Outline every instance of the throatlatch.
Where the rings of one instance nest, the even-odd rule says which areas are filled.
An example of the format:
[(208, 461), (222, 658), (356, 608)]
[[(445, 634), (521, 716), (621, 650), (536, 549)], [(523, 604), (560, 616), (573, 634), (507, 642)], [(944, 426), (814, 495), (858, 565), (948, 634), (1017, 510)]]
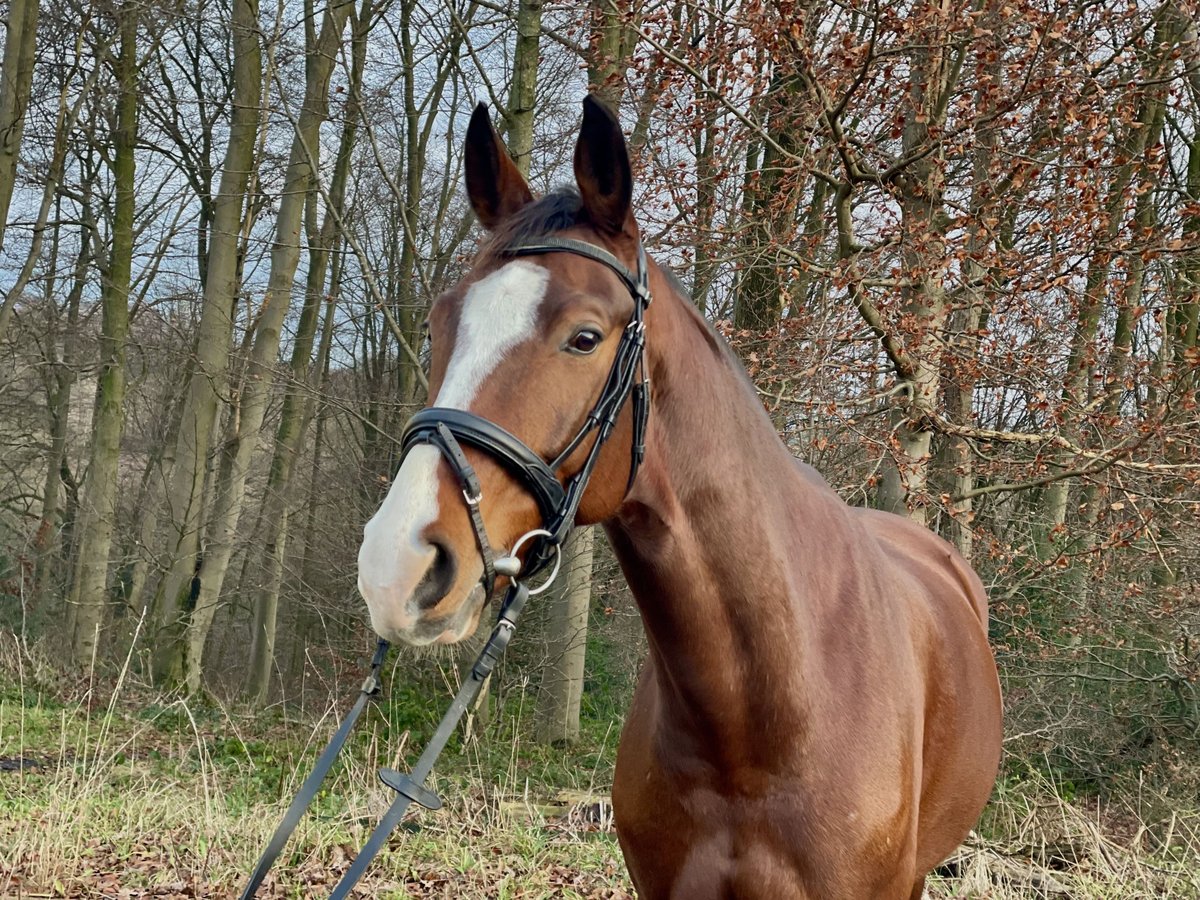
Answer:
[[(460, 482), (483, 564), (482, 583), (489, 597), (498, 574), (511, 579), (491, 635), (411, 773), (382, 768), (379, 780), (398, 794), (330, 896), (334, 900), (347, 897), (413, 802), (432, 810), (441, 808), (441, 799), (425, 784), (435, 763), (465, 712), (471, 707), (514, 634), (517, 622), (529, 596), (545, 590), (557, 574), (561, 547), (573, 527), (578, 508), (602, 448), (610, 436), (627, 399), (633, 398), (633, 432), (628, 490), (644, 457), (649, 405), (649, 383), (644, 370), (644, 314), (651, 301), (646, 256), (638, 244), (636, 275), (603, 248), (578, 240), (547, 237), (538, 243), (507, 248), (504, 254), (513, 257), (558, 252), (574, 253), (607, 266), (627, 285), (634, 300), (634, 310), (623, 334), (603, 389), (581, 428), (554, 460), (548, 463), (518, 438), (492, 422), (466, 411), (431, 406), (411, 418), (402, 437), (402, 459), (413, 446), (424, 443), (436, 446)], [(523, 536), (503, 558), (495, 559), (479, 510), (483, 497), (480, 482), (460, 443), (487, 452), (515, 475), (537, 502), (545, 526)], [(380, 673), (389, 645), (380, 639), (373, 658), (371, 670), (353, 707), (326, 747), (271, 838), (242, 893), (241, 900), (252, 898), (321, 786), (367, 702), (378, 693)], [(596, 437), (581, 468), (562, 484), (557, 471), (594, 430)], [(541, 572), (552, 560), (556, 563), (548, 580), (532, 591), (516, 578)], [(517, 556), (524, 541), (535, 541), (524, 563)]]

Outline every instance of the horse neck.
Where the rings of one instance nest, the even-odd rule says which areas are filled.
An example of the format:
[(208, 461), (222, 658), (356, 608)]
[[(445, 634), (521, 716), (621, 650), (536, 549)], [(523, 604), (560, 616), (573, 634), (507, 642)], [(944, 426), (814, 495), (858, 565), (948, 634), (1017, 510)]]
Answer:
[(804, 605), (791, 602), (796, 592), (788, 561), (795, 558), (792, 537), (808, 502), (824, 502), (815, 485), (810, 492), (741, 369), (684, 298), (656, 290), (658, 301), (647, 321), (647, 359), (654, 392), (647, 458), (629, 498), (607, 529), (643, 617), (658, 684), (664, 695), (664, 715), (673, 716), (681, 731), (704, 736), (706, 752), (754, 755), (746, 740), (768, 712), (775, 720), (796, 707), (794, 653), (802, 654), (809, 630), (797, 617), (805, 615)]

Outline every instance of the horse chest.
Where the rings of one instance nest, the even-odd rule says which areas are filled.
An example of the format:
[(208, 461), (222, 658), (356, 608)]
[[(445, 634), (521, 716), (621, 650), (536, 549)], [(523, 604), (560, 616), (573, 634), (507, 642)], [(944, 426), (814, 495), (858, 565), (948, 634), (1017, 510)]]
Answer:
[(717, 900), (858, 900), (875, 897), (908, 897), (913, 881), (910, 859), (913, 844), (904, 827), (893, 829), (859, 821), (860, 813), (833, 807), (818, 818), (797, 793), (781, 785), (777, 792), (761, 797), (727, 797), (707, 788), (683, 789), (661, 772), (626, 770), (614, 786), (618, 834), (627, 865), (642, 900)]
[(707, 898), (859, 900), (870, 897), (908, 897), (913, 881), (911, 861), (914, 841), (912, 809), (889, 804), (882, 810), (849, 783), (831, 793), (804, 779), (754, 775), (757, 786), (751, 795), (728, 791), (729, 779), (747, 780), (746, 773), (713, 773), (697, 778), (661, 764), (641, 741), (622, 744), (613, 791), (617, 830), (627, 865), (642, 900), (703, 900)]

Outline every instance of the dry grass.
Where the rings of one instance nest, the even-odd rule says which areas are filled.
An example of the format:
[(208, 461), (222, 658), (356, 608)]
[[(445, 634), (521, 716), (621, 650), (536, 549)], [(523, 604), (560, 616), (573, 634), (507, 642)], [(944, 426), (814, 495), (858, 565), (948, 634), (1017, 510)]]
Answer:
[[(163, 701), (122, 675), (116, 683), (84, 691), (77, 701), (60, 706), (37, 695), (26, 668), (6, 665), (0, 683), (0, 760), (26, 759), (29, 767), (0, 774), (0, 897), (233, 897), (332, 726), (333, 713), (307, 728), (274, 724), (263, 742), (260, 725), (228, 710), (198, 709), (181, 700)], [(632, 896), (608, 818), (595, 823), (579, 811), (549, 816), (535, 784), (527, 784), (516, 747), (504, 772), (489, 768), (474, 743), (465, 750), (448, 759), (441, 782), (449, 807), (439, 813), (418, 812), (398, 834), (365, 881), (360, 896), (484, 898), (624, 898)], [(1200, 898), (1200, 811), (1194, 797), (1186, 809), (1148, 791), (1121, 803), (1071, 802), (1046, 778), (1031, 775), (1001, 786), (982, 826), (990, 837), (975, 837), (929, 882), (929, 898)], [(395, 765), (403, 750), (367, 738), (335, 776), (277, 865), (277, 871), (259, 896), (324, 897), (389, 799), (372, 775), (379, 764)], [(578, 786), (587, 790), (595, 774), (584, 772)]]
[(1200, 898), (1200, 805), (1194, 797), (1185, 805), (1145, 786), (1108, 802), (1065, 799), (1062, 787), (1035, 772), (999, 786), (984, 820), (990, 837), (984, 841), (976, 833), (942, 869), (953, 877), (929, 879), (931, 897), (1032, 898), (1121, 898)]
[[(122, 674), (114, 684), (86, 689), (77, 701), (60, 706), (29, 688), (22, 667), (0, 668), (0, 758), (17, 767), (0, 774), (0, 897), (234, 897), (328, 735), (341, 704), (308, 728), (274, 723), (265, 743), (251, 722), (232, 711), (196, 708), (180, 698), (164, 702)], [(475, 740), (447, 758), (442, 784), (448, 807), (438, 813), (416, 812), (396, 835), (357, 893), (362, 897), (626, 898), (631, 896), (612, 829), (590, 822), (566, 809), (549, 819), (527, 791), (515, 762), (506, 772), (484, 774), (487, 764)], [(379, 765), (400, 766), (404, 747), (385, 747), (367, 723), (367, 736), (334, 772), (259, 896), (325, 897), (392, 797), (373, 776)]]

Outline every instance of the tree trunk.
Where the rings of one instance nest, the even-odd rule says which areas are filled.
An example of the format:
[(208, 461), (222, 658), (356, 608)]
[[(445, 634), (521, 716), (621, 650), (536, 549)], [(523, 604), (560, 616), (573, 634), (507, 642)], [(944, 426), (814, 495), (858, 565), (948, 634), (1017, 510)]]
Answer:
[[(1160, 351), (1159, 380), (1173, 383), (1173, 397), (1165, 414), (1175, 427), (1194, 428), (1188, 420), (1194, 417), (1200, 373), (1197, 367), (1200, 325), (1200, 250), (1196, 249), (1200, 230), (1200, 215), (1184, 219), (1182, 231), (1184, 241), (1191, 249), (1182, 255), (1178, 265), (1179, 286), (1167, 315), (1163, 345)], [(1200, 202), (1200, 125), (1195, 128), (1189, 148), (1185, 197), (1192, 203)], [(1152, 568), (1152, 581), (1157, 586), (1173, 586), (1179, 582), (1180, 562), (1175, 561), (1179, 551), (1167, 551)], [(1160, 544), (1178, 543), (1176, 523), (1169, 519), (1153, 526)], [(1182, 441), (1174, 441), (1167, 448), (1167, 459), (1172, 462), (1183, 462), (1187, 453)], [(1178, 478), (1178, 496), (1186, 496), (1194, 484)]]
[[(296, 334), (290, 366), (291, 381), (285, 396), (263, 506), (261, 539), (263, 546), (264, 568), (261, 585), (256, 596), (247, 694), (254, 706), (264, 706), (268, 696), (276, 637), (277, 615), (287, 544), (290, 488), (300, 441), (308, 426), (310, 410), (309, 372), (330, 255), (341, 216), (360, 116), (358, 104), (365, 61), (367, 32), (373, 19), (372, 0), (364, 0), (354, 22), (350, 91), (329, 196), (330, 209), (320, 230), (309, 229), (309, 258), (305, 302)], [(316, 190), (310, 193), (315, 208)]]
[[(720, 178), (715, 160), (717, 140), (717, 113), (720, 105), (715, 98), (706, 98), (698, 104), (699, 122), (694, 137), (696, 196), (693, 229), (693, 275), (691, 287), (691, 300), (702, 313), (706, 311), (708, 294), (719, 269), (717, 249), (720, 245), (713, 232)], [(696, 77), (694, 88), (698, 101), (703, 97), (703, 82), (715, 84), (723, 71), (718, 54), (710, 49), (703, 79)], [(693, 30), (694, 40), (699, 39), (702, 30), (709, 41), (715, 41), (721, 29), (716, 9), (709, 9), (705, 15), (704, 29), (697, 23)], [(695, 11), (693, 15), (700, 16), (701, 12)]]
[[(38, 610), (46, 610), (51, 604), (53, 573), (61, 559), (59, 536), (61, 469), (66, 456), (71, 395), (75, 379), (75, 366), (77, 353), (79, 306), (86, 283), (90, 256), (90, 242), (83, 233), (72, 284), (66, 303), (66, 323), (61, 357), (52, 360), (48, 381), (47, 411), (49, 416), (51, 440), (44, 483), (41, 515), (34, 542), (35, 561), (31, 607)], [(55, 343), (52, 339), (48, 343), (51, 354), (57, 354)], [(52, 299), (52, 289), (47, 289), (48, 296)]]
[(513, 76), (505, 119), (507, 126), (506, 142), (516, 165), (525, 177), (529, 176), (533, 139), (533, 129), (536, 100), (542, 8), (542, 0), (519, 0), (516, 24), (516, 38)]
[(941, 348), (948, 313), (943, 279), (946, 254), (945, 226), (947, 221), (943, 210), (944, 160), (940, 149), (920, 156), (919, 151), (929, 145), (931, 123), (939, 126), (944, 114), (943, 98), (948, 96), (954, 76), (947, 39), (945, 7), (933, 0), (920, 9), (918, 23), (926, 38), (916, 43), (902, 142), (902, 153), (915, 159), (899, 182), (899, 201), (902, 218), (902, 269), (909, 284), (903, 289), (904, 314), (915, 331), (908, 336), (908, 353), (913, 365), (905, 375), (904, 405), (892, 408), (893, 439), (892, 453), (885, 458), (877, 499), (879, 508), (905, 515), (923, 525), (927, 524), (929, 465), (932, 435), (926, 419), (936, 411), (939, 397)]
[(135, 148), (137, 133), (137, 4), (125, 3), (120, 10), (120, 55), (118, 61), (119, 94), (116, 129), (113, 135), (115, 201), (111, 255), (102, 288), (102, 332), (100, 338), (100, 368), (92, 430), (92, 446), (83, 503), (78, 552), (71, 598), (75, 610), (71, 652), (77, 665), (86, 667), (94, 656), (105, 607), (109, 556), (115, 520), (120, 447), (124, 424), (125, 364), (134, 233)]
[[(1166, 85), (1160, 80), (1147, 78), (1148, 85), (1135, 122), (1130, 123), (1122, 144), (1121, 155), (1124, 160), (1112, 177), (1103, 208), (1102, 230), (1089, 262), (1061, 391), (1061, 431), (1068, 439), (1078, 439), (1081, 409), (1088, 403), (1090, 376), (1094, 364), (1095, 344), (1107, 294), (1108, 277), (1113, 255), (1112, 247), (1125, 221), (1129, 185), (1145, 153)], [(1066, 523), (1071, 480), (1064, 477), (1052, 483), (1045, 493), (1045, 522), (1051, 538)], [(1166, 14), (1164, 6), (1152, 43), (1156, 48), (1158, 67), (1171, 64), (1171, 50), (1177, 39), (1176, 22)], [(1066, 469), (1071, 461), (1070, 455), (1064, 450), (1058, 457), (1058, 467)]]
[[(571, 739), (578, 734), (587, 630), (587, 610), (590, 605), (594, 538), (591, 528), (577, 530), (561, 549), (563, 556), (560, 587), (551, 592), (547, 637), (547, 643), (561, 658), (557, 673), (539, 694), (535, 718), (539, 723), (539, 739), (545, 741)], [(592, 10), (593, 22), (588, 63), (589, 88), (617, 113), (624, 89), (625, 62), (632, 51), (629, 35), (615, 6), (605, 0), (594, 0)]]
[(39, 0), (10, 0), (2, 71), (0, 69), (0, 251), (3, 250), (7, 218), (15, 184), (26, 112), (30, 96), (36, 48), (36, 37), (39, 14)]
[[(1179, 288), (1167, 316), (1167, 324), (1164, 346), (1160, 355), (1164, 363), (1176, 365), (1176, 391), (1183, 402), (1174, 404), (1180, 413), (1184, 412), (1200, 377), (1195, 365), (1195, 353), (1200, 322), (1200, 250), (1197, 245), (1200, 234), (1200, 216), (1185, 217), (1182, 229), (1183, 242), (1192, 249), (1181, 255), (1178, 267)], [(1192, 204), (1200, 203), (1200, 125), (1196, 125), (1189, 148), (1186, 183), (1186, 198)]]
[(630, 30), (625, 26), (623, 4), (614, 0), (591, 0), (590, 5), (592, 23), (589, 41), (587, 65), (589, 90), (616, 112), (619, 108), (625, 91), (625, 78), (628, 59), (633, 49)]
[(352, 5), (348, 0), (339, 0), (324, 11), (319, 38), (310, 39), (306, 63), (306, 86), (303, 106), (299, 114), (279, 206), (265, 306), (259, 321), (241, 395), (240, 413), (226, 447), (228, 465), (222, 467), (223, 477), (217, 488), (206, 548), (198, 572), (199, 589), (183, 641), (176, 640), (164, 647), (156, 671), (169, 680), (181, 679), (189, 693), (199, 690), (202, 678), (203, 652), (232, 553), (245, 496), (245, 485), (273, 382), (282, 325), (287, 312), (300, 254), (299, 240), (305, 203), (313, 182), (320, 125), (327, 115), (328, 87), (341, 36)]
[[(981, 330), (990, 315), (994, 285), (986, 283), (991, 273), (980, 261), (992, 241), (990, 229), (982, 221), (996, 206), (991, 170), (998, 143), (998, 132), (989, 115), (993, 110), (986, 87), (976, 90), (976, 113), (985, 119), (975, 127), (976, 147), (972, 155), (971, 203), (966, 256), (962, 265), (964, 299), (961, 308), (951, 312), (952, 328), (948, 339), (957, 350), (958, 371), (950, 371), (946, 391), (947, 412), (956, 425), (967, 427), (973, 426)], [(971, 494), (975, 484), (975, 456), (970, 440), (963, 435), (952, 439), (949, 451), (952, 504), (949, 537), (960, 554), (969, 561), (972, 556), (974, 504)], [(986, 60), (989, 81), (998, 78), (1001, 72), (1004, 20), (993, 10), (981, 27), (992, 31), (991, 48), (981, 45), (978, 53)]]
[[(0, 341), (4, 340), (15, 306), (32, 278), (40, 255), (45, 232), (49, 225), (49, 213), (61, 199), (60, 187), (72, 137), (80, 112), (91, 93), (104, 67), (105, 57), (95, 61), (95, 66), (84, 82), (84, 86), (72, 105), (68, 107), (71, 79), (65, 78), (59, 95), (54, 130), (54, 141), (50, 164), (42, 189), (41, 203), (32, 230), (31, 241), (25, 261), (0, 306)], [(85, 234), (82, 239), (88, 240), (89, 236)], [(60, 220), (56, 217), (55, 228)]]
[(164, 501), (174, 469), (178, 432), (181, 422), (180, 414), (185, 398), (187, 385), (181, 385), (171, 399), (169, 425), (161, 442), (151, 453), (144, 471), (137, 507), (141, 512), (135, 536), (127, 556), (133, 560), (128, 566), (124, 602), (127, 612), (139, 620), (150, 615), (151, 609), (145, 593), (152, 564), (155, 570), (161, 569), (165, 562), (158, 554), (163, 548), (159, 537)]
[[(213, 433), (226, 379), (233, 326), (231, 319), (239, 286), (239, 239), (259, 128), (262, 95), (262, 61), (259, 41), (258, 0), (234, 0), (231, 21), (234, 75), (231, 128), (218, 195), (215, 199), (202, 311), (195, 347), (195, 357), (176, 441), (175, 456), (166, 505), (173, 512), (166, 556), (168, 563), (153, 603), (158, 634), (157, 645), (167, 650), (178, 646), (199, 548), (204, 493)], [(165, 681), (179, 673), (159, 671)]]
[[(322, 495), (319, 487), (329, 405), (322, 390), (328, 378), (337, 301), (341, 288), (343, 253), (334, 255), (330, 281), (330, 292), (326, 300), (326, 309), (316, 361), (317, 380), (313, 390), (316, 398), (315, 420), (304, 527), (300, 535), (300, 546), (296, 555), (300, 560), (300, 583), (305, 589), (316, 580), (317, 567), (313, 551), (320, 505), (317, 498)], [(309, 605), (302, 601), (297, 607), (294, 619), (292, 672), (301, 672), (301, 689), (303, 685), (304, 651), (308, 644), (310, 628), (315, 619)]]
[(547, 659), (543, 666), (536, 712), (538, 742), (553, 745), (573, 742), (578, 738), (580, 729), (580, 710), (585, 660), (594, 555), (594, 528), (585, 528), (574, 531), (562, 549), (564, 555), (563, 570), (550, 594), (547, 651)]
[(765, 142), (760, 168), (750, 179), (752, 190), (747, 199), (747, 263), (738, 280), (733, 320), (735, 328), (762, 331), (776, 328), (787, 304), (783, 264), (778, 252), (778, 246), (790, 244), (795, 229), (796, 211), (800, 190), (791, 156), (797, 151), (802, 122), (796, 115), (798, 88), (797, 80), (791, 76), (776, 79), (767, 102), (769, 110), (768, 135), (772, 140)]
[[(1155, 197), (1153, 187), (1164, 173), (1152, 168), (1141, 174), (1142, 183), (1135, 188), (1136, 197), (1132, 222), (1133, 233), (1132, 242), (1134, 251), (1128, 255), (1123, 289), (1118, 294), (1111, 349), (1104, 379), (1104, 395), (1100, 406), (1103, 416), (1111, 420), (1118, 418), (1121, 401), (1125, 391), (1133, 340), (1133, 331), (1144, 294), (1146, 271), (1146, 259), (1139, 249), (1152, 239), (1156, 223)], [(1081, 513), (1088, 526), (1094, 526), (1100, 515), (1099, 503), (1100, 491), (1096, 480), (1086, 484), (1082, 493)], [(1161, 138), (1166, 118), (1166, 103), (1154, 103), (1154, 111), (1144, 143), (1146, 147), (1154, 147)]]

